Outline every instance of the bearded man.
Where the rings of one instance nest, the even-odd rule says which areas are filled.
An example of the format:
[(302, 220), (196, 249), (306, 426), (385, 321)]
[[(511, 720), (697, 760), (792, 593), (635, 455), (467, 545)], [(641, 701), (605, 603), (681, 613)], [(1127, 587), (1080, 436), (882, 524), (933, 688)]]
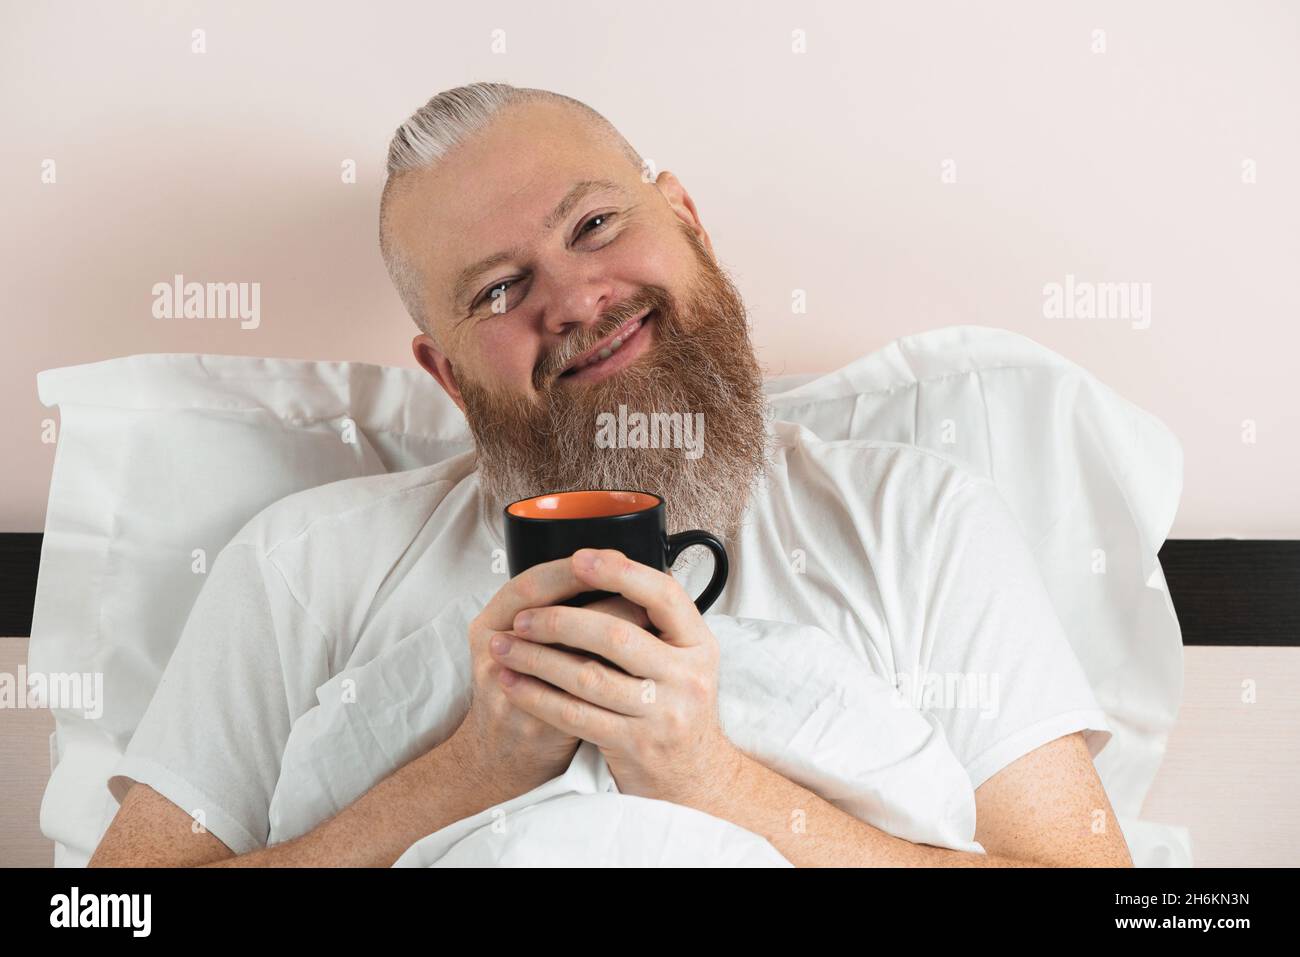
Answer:
[[(380, 214), (380, 247), (398, 292), (419, 329), (413, 355), (465, 414), (475, 450), (423, 469), (334, 483), (289, 497), (258, 515), (221, 553), (195, 606), (160, 687), (111, 780), (122, 804), (91, 865), (390, 865), (420, 838), (521, 795), (564, 773), (582, 741), (597, 745), (621, 793), (690, 807), (759, 835), (794, 865), (993, 866), (1130, 865), (1130, 856), (1081, 732), (1105, 726), (1013, 518), (992, 484), (927, 451), (891, 442), (823, 442), (806, 430), (766, 418), (762, 378), (741, 296), (721, 268), (692, 197), (671, 171), (650, 177), (640, 156), (606, 119), (581, 102), (551, 92), (485, 82), (441, 92), (406, 121), (392, 140)], [(651, 491), (666, 501), (669, 532), (703, 528), (722, 538), (732, 559), (731, 578), (712, 614), (817, 627), (843, 641), (860, 663), (896, 684), (906, 671), (991, 675), (1002, 680), (996, 714), (935, 706), (933, 714), (975, 792), (977, 853), (913, 843), (862, 821), (735, 747), (718, 724), (719, 641), (691, 600), (711, 570), (700, 562), (663, 573), (609, 550), (585, 549), (502, 580), (502, 508), (524, 497), (579, 488)], [(272, 808), (289, 733), (332, 676), (374, 660), (453, 601), (486, 588), (490, 596), (465, 627), (469, 688), (456, 722), (347, 806), (291, 840), (270, 843)], [(596, 443), (599, 420), (619, 411), (688, 416), (704, 425), (702, 450)], [(563, 602), (591, 589), (616, 596), (581, 608)]]

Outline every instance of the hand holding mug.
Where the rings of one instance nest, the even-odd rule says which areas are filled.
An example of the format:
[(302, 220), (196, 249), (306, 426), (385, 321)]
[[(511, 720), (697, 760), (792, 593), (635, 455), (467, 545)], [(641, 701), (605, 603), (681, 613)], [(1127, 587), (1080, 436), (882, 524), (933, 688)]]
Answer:
[[(504, 694), (518, 707), (560, 731), (598, 745), (622, 792), (688, 803), (691, 791), (738, 764), (739, 754), (723, 735), (717, 717), (718, 642), (701, 617), (724, 588), (729, 568), (725, 547), (705, 530), (667, 535), (664, 500), (658, 496), (638, 491), (583, 491), (543, 495), (513, 503), (505, 509), (507, 555), (511, 574), (522, 577), (546, 569), (573, 576), (577, 595), (561, 601), (538, 600), (515, 615), (509, 632), (491, 647)], [(697, 543), (710, 549), (714, 558), (713, 578), (694, 601), (669, 572), (680, 551)]]
[[(667, 573), (628, 558), (618, 551), (582, 549), (571, 558), (536, 566), (532, 571), (559, 567), (587, 587), (619, 594), (645, 614), (644, 626), (591, 607), (573, 607), (563, 603), (543, 604), (518, 612), (505, 642), (492, 648), (493, 659), (505, 668), (500, 674), (503, 692), (513, 705), (560, 731), (598, 746), (622, 792), (690, 805), (734, 777), (744, 758), (720, 730), (717, 707), (719, 644), (682, 586)], [(591, 657), (584, 660), (564, 648), (585, 650)]]

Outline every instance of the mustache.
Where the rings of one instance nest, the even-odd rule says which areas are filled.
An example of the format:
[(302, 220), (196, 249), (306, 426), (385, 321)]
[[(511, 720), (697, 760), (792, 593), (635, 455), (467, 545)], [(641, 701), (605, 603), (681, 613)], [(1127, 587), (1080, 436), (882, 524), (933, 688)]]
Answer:
[(533, 375), (533, 387), (539, 391), (561, 374), (573, 361), (620, 328), (627, 321), (648, 310), (663, 314), (670, 308), (664, 295), (648, 295), (630, 299), (610, 309), (590, 333), (574, 332), (552, 350), (536, 365)]

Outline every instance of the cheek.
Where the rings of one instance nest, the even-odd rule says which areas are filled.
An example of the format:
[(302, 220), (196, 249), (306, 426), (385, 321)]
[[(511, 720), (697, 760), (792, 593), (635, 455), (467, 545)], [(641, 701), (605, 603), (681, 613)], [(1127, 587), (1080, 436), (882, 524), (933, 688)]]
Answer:
[(630, 277), (639, 283), (661, 285), (675, 292), (680, 291), (683, 280), (690, 277), (693, 260), (689, 249), (680, 237), (670, 232), (661, 233), (653, 235), (639, 234), (633, 243), (621, 244), (615, 262), (611, 264), (621, 275)]
[(488, 382), (516, 391), (524, 384), (529, 384), (537, 357), (535, 344), (509, 323), (498, 321), (483, 329), (480, 335), (476, 350), (480, 381)]

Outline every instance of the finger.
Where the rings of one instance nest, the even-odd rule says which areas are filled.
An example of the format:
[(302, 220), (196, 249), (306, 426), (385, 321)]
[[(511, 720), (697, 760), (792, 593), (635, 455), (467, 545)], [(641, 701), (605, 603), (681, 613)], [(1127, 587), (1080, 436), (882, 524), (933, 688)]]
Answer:
[(585, 701), (611, 712), (626, 715), (641, 715), (649, 705), (642, 703), (642, 679), (629, 676), (601, 662), (540, 643), (503, 633), (494, 637), (488, 644), (493, 660), (512, 671), (536, 677)]
[(644, 608), (631, 602), (619, 594), (581, 606), (592, 610), (603, 611), (629, 622), (636, 626), (645, 630), (654, 637), (658, 637), (658, 630), (650, 620)]
[(550, 645), (565, 645), (596, 654), (622, 669), (630, 676), (641, 678), (663, 679), (673, 667), (669, 649), (664, 642), (633, 623), (587, 607), (549, 606), (521, 611), (513, 623), (513, 632), (532, 641)]
[(613, 592), (644, 608), (652, 624), (663, 633), (663, 640), (679, 646), (697, 645), (705, 640), (702, 618), (692, 601), (678, 582), (669, 574), (628, 558), (614, 549), (584, 549), (577, 550), (571, 559), (574, 575), (585, 583), (584, 587)]
[(619, 723), (628, 719), (582, 700), (535, 677), (503, 668), (499, 681), (506, 697), (518, 708), (566, 734), (591, 742), (599, 747), (611, 746), (616, 739)]
[(532, 566), (505, 583), (488, 602), (480, 616), (482, 622), (494, 631), (508, 631), (516, 614), (525, 608), (551, 605), (591, 589), (575, 575), (571, 560), (564, 558)]
[(637, 627), (645, 629), (652, 626), (644, 608), (629, 601), (620, 594), (581, 606), (589, 610), (603, 612), (629, 622)]

